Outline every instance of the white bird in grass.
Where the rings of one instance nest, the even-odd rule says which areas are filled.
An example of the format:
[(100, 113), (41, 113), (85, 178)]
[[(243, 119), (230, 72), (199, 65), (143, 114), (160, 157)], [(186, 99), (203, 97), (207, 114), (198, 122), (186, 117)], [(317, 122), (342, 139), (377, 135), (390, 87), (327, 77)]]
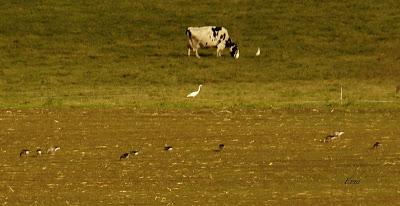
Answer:
[(193, 92), (191, 92), (191, 93), (186, 96), (188, 97), (192, 97), (192, 98), (196, 97), (199, 93), (202, 86), (203, 85), (199, 85), (199, 87), (197, 91)]
[(256, 53), (256, 56), (259, 56), (260, 54), (260, 48), (258, 46), (258, 49)]

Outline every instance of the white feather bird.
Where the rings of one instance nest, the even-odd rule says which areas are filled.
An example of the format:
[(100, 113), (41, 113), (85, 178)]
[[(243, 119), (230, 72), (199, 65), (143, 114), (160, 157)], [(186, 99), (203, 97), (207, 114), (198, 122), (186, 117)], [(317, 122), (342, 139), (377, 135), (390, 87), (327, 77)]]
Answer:
[(258, 49), (256, 53), (256, 56), (259, 56), (260, 54), (260, 48), (258, 46)]
[(192, 97), (192, 98), (196, 97), (199, 93), (201, 89), (202, 85), (199, 85), (198, 90), (190, 93), (190, 94), (187, 95), (187, 97)]

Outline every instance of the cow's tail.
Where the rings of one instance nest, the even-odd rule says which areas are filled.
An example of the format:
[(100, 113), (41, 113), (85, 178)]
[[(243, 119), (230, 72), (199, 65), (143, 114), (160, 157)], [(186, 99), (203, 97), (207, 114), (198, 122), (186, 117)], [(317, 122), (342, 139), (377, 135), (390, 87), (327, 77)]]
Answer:
[(186, 30), (186, 34), (190, 39), (192, 35), (190, 30), (189, 29), (188, 27)]

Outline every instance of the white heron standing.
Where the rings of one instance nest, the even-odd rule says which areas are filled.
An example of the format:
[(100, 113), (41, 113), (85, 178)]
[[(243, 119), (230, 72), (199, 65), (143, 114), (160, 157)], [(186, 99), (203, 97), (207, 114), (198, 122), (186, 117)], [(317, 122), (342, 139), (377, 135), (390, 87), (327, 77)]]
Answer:
[(256, 56), (259, 56), (260, 54), (260, 48), (258, 46), (258, 49), (256, 53)]
[(198, 90), (190, 93), (190, 94), (187, 95), (187, 97), (192, 97), (192, 98), (196, 97), (199, 93), (201, 89), (202, 85), (199, 85)]

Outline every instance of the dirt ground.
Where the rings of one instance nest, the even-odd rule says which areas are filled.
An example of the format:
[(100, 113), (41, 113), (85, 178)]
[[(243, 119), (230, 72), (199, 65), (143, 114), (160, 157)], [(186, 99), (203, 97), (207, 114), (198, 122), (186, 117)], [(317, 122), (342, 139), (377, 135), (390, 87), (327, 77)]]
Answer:
[[(246, 110), (177, 110), (147, 111), (131, 109), (31, 109), (27, 110), (0, 110), (0, 204), (6, 205), (225, 205), (394, 205), (400, 202), (399, 174), (400, 170), (400, 126), (400, 117), (399, 113), (383, 112), (321, 111), (315, 110), (304, 111)], [(345, 132), (338, 140), (326, 143), (320, 141), (328, 134), (338, 129)], [(121, 154), (138, 149), (139, 154), (120, 160)], [(62, 147), (54, 154), (46, 154), (47, 149), (52, 146)], [(31, 154), (19, 156), (21, 149), (29, 149)], [(172, 146), (174, 150), (164, 151), (164, 144)], [(219, 144), (225, 144), (225, 149), (217, 152)], [(372, 149), (374, 142), (382, 143), (379, 147)], [(43, 152), (39, 157), (35, 151), (40, 148)]]

